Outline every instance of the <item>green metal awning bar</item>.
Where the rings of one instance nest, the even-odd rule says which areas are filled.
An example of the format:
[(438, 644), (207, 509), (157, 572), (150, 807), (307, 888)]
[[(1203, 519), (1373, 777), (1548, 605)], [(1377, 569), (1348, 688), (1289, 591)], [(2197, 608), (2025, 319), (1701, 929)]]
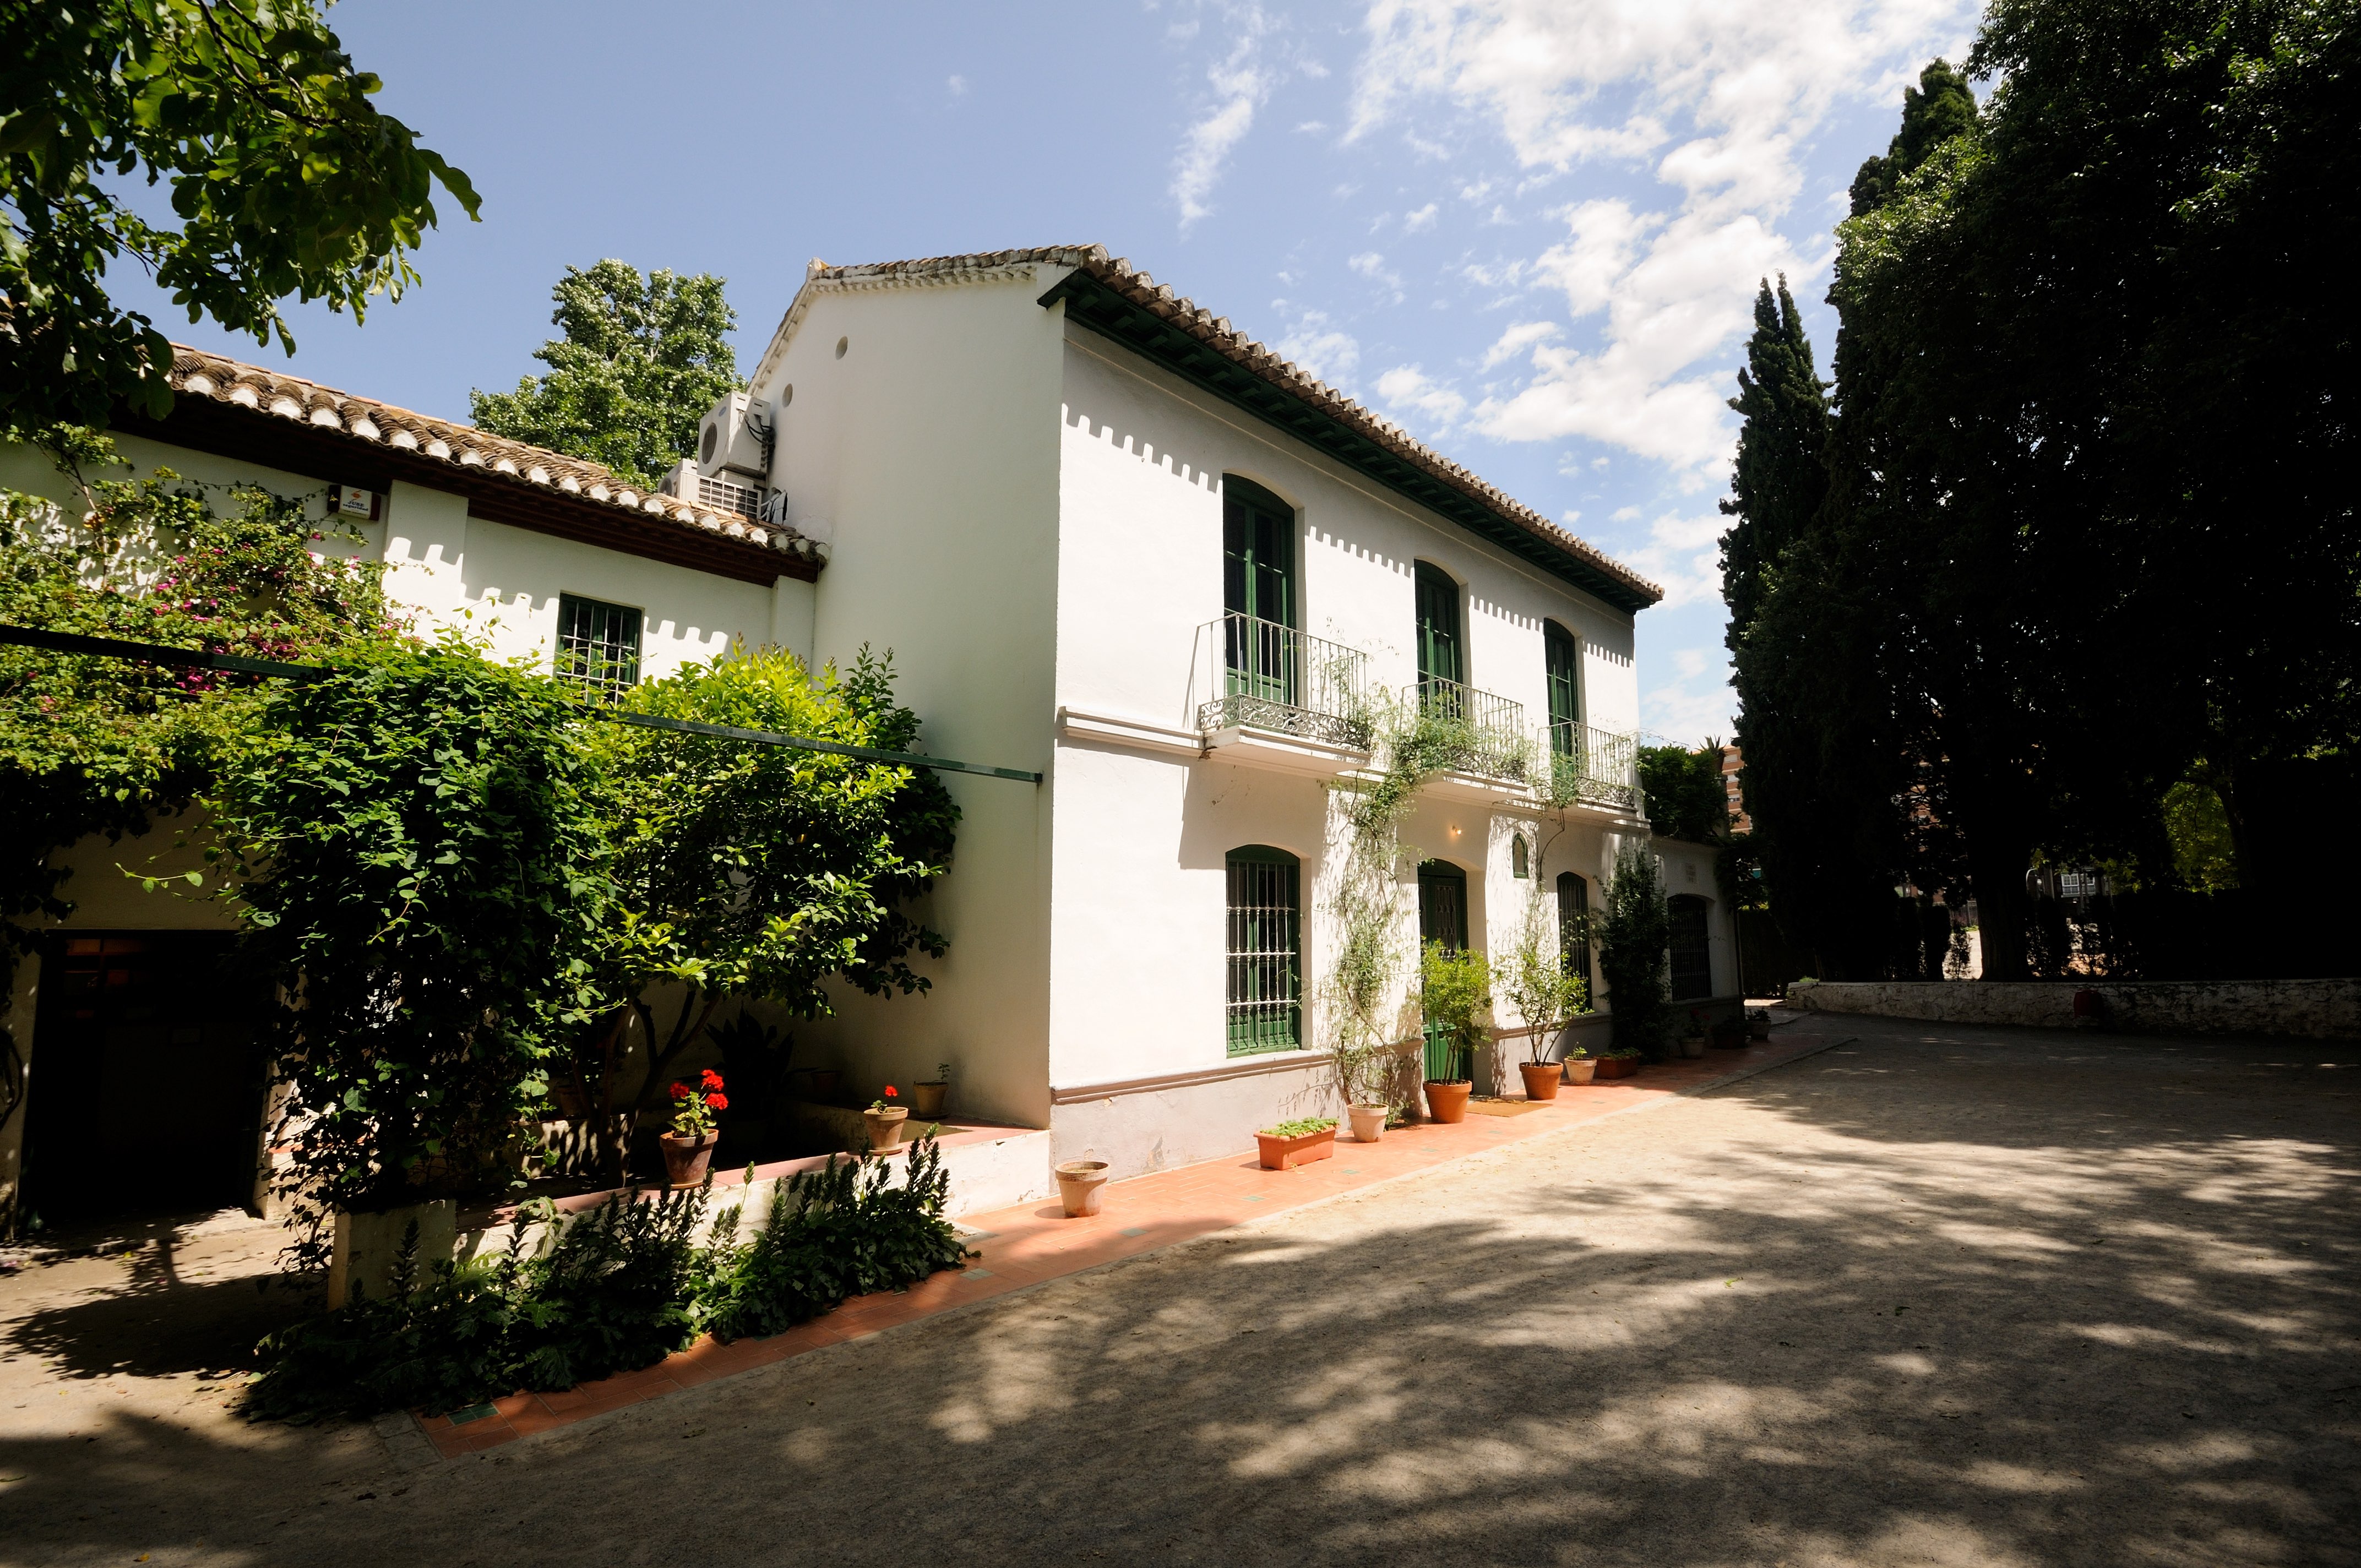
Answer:
[[(0, 625), (0, 644), (14, 644), (63, 653), (135, 660), (147, 663), (219, 670), (279, 678), (312, 680), (340, 673), (333, 666), (290, 663), (135, 641)], [(895, 765), (967, 773), (1039, 784), (1041, 773), (977, 764), (929, 756), (607, 708), (588, 708), (585, 716), (642, 727), (835, 755)]]

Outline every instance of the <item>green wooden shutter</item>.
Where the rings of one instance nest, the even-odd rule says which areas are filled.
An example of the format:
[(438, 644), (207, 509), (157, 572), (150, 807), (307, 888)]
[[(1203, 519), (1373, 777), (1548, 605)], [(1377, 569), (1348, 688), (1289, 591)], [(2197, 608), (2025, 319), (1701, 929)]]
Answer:
[(1546, 685), (1552, 749), (1556, 755), (1569, 756), (1574, 753), (1576, 728), (1579, 724), (1578, 644), (1571, 633), (1554, 622), (1545, 622), (1544, 630)]
[(1567, 872), (1557, 877), (1556, 889), (1562, 956), (1567, 970), (1587, 981), (1591, 980), (1591, 954), (1587, 934), (1587, 918), (1589, 909), (1587, 881), (1576, 873)]
[(1292, 705), (1298, 685), (1295, 639), (1287, 634), (1296, 621), (1294, 511), (1271, 492), (1243, 479), (1225, 475), (1223, 483), (1224, 509), (1224, 606), (1230, 617), (1227, 647), (1231, 691)]
[(1459, 685), (1465, 681), (1460, 623), (1460, 595), (1458, 583), (1439, 569), (1421, 561), (1415, 567), (1418, 662), (1419, 679), (1422, 687), (1437, 681)]

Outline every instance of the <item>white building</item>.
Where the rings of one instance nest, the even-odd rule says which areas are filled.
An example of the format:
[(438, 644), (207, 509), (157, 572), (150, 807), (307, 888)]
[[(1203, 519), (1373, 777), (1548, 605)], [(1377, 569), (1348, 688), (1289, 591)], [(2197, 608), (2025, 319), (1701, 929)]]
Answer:
[[(338, 484), (370, 496), (362, 549), (389, 562), (388, 590), (432, 620), (458, 620), (500, 651), (557, 658), (591, 637), (653, 674), (743, 641), (846, 663), (863, 643), (894, 652), (899, 697), (920, 714), (929, 753), (1042, 773), (1040, 785), (946, 773), (963, 813), (955, 859), (924, 917), (952, 942), (921, 998), (844, 997), (838, 1017), (798, 1028), (797, 1063), (840, 1066), (860, 1095), (952, 1065), (954, 1117), (1049, 1129), (1056, 1157), (1108, 1157), (1121, 1175), (1237, 1152), (1271, 1119), (1324, 1108), (1318, 995), (1329, 936), (1318, 895), (1331, 842), (1331, 783), (1364, 763), (1344, 691), (1449, 702), (1491, 743), (1425, 794), (1405, 828), (1402, 927), (1497, 948), (1519, 921), (1538, 874), (1550, 908), (1594, 902), (1620, 844), (1645, 837), (1629, 768), (1638, 714), (1632, 617), (1661, 596), (1653, 585), (1099, 249), (1057, 248), (847, 268), (814, 264), (740, 397), (709, 416), (699, 455), (653, 498), (632, 494), (597, 466), (191, 351), (175, 367), (176, 412), (116, 433), (132, 460), (208, 479), (251, 477), (289, 494)], [(1727, 1004), (1736, 965), (1707, 849), (1660, 841), (1688, 954), (1682, 986)], [(150, 900), (87, 873), (71, 885), (82, 944), (179, 922)], [(1544, 813), (1524, 778), (1553, 749), (1585, 782), (1577, 805)], [(11, 1020), (21, 1043), (52, 1029), (38, 970), (27, 965)], [(16, 452), (0, 482), (64, 498), (59, 479)], [(13, 1178), (19, 1118), (0, 1138), (0, 1183)], [(87, 844), (72, 859), (96, 870), (123, 851)], [(1233, 947), (1238, 930), (1257, 932), (1253, 964)]]

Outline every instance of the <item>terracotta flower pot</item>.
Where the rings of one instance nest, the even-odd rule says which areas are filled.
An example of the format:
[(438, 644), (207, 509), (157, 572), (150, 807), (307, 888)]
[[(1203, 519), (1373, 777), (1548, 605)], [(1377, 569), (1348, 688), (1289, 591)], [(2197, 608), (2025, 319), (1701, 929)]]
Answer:
[(872, 1151), (880, 1154), (888, 1152), (895, 1147), (910, 1113), (906, 1108), (891, 1107), (884, 1110), (872, 1108), (863, 1111)]
[(1100, 1213), (1104, 1188), (1107, 1180), (1108, 1162), (1101, 1160), (1078, 1160), (1062, 1163), (1055, 1168), (1065, 1217), (1083, 1217)]
[(675, 1188), (696, 1186), (705, 1179), (713, 1149), (719, 1140), (719, 1131), (709, 1131), (700, 1135), (661, 1134), (659, 1139), (666, 1168), (668, 1184)]
[(915, 1099), (911, 1113), (923, 1121), (933, 1121), (942, 1118), (948, 1090), (948, 1081), (917, 1083), (910, 1086)]
[(1282, 1169), (1334, 1157), (1336, 1129), (1332, 1126), (1316, 1132), (1285, 1138), (1257, 1132), (1260, 1167), (1266, 1169)]
[(1519, 1065), (1528, 1101), (1554, 1101), (1556, 1097), (1561, 1079), (1559, 1064), (1526, 1062)]
[(1348, 1107), (1348, 1115), (1355, 1141), (1364, 1143), (1373, 1143), (1380, 1140), (1389, 1115), (1389, 1106), (1379, 1104), (1358, 1104)]
[(1466, 1113), (1466, 1104), (1472, 1091), (1472, 1080), (1445, 1081), (1426, 1080), (1423, 1086), (1431, 1119), (1439, 1124), (1456, 1124), (1463, 1121)]
[(1636, 1073), (1638, 1066), (1636, 1058), (1600, 1058), (1597, 1062), (1596, 1076), (1598, 1080), (1608, 1080), (1631, 1077)]
[(1576, 1085), (1589, 1084), (1599, 1063), (1595, 1058), (1567, 1058), (1563, 1064), (1568, 1081)]
[(1753, 1040), (1767, 1040), (1770, 1036), (1771, 1025), (1766, 1019), (1757, 1021), (1749, 1021), (1747, 1027), (1748, 1034)]

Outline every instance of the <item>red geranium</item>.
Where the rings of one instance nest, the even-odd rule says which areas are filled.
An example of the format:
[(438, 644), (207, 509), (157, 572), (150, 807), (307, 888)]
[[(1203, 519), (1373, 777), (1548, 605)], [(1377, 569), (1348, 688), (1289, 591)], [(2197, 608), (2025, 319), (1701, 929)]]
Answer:
[(716, 1091), (705, 1096), (706, 1104), (713, 1111), (723, 1111), (728, 1108), (729, 1102), (727, 1096)]
[(884, 1087), (884, 1094), (887, 1099), (897, 1098), (897, 1091), (895, 1087), (890, 1084)]
[(719, 1091), (724, 1087), (723, 1080), (719, 1073), (710, 1069), (702, 1071), (701, 1086), (706, 1091)]
[(670, 1091), (671, 1098), (676, 1102), (688, 1098), (693, 1091), (686, 1081), (675, 1081), (671, 1086)]

